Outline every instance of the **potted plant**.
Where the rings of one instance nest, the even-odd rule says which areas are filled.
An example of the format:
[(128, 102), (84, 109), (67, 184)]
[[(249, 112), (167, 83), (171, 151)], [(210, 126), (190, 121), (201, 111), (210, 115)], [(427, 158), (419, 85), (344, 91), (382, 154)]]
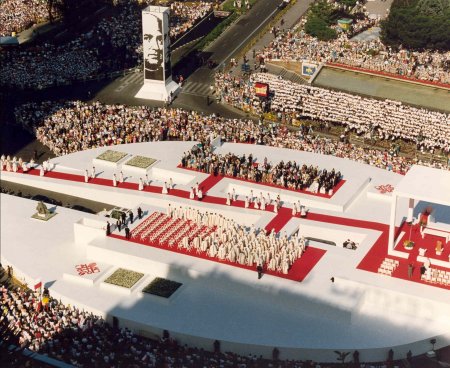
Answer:
[(403, 244), (405, 249), (409, 250), (413, 249), (414, 246), (414, 242), (411, 240), (405, 240)]

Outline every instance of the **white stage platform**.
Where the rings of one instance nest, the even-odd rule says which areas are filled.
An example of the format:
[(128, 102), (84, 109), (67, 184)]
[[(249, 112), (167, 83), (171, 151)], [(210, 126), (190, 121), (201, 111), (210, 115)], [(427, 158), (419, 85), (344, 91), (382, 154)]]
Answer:
[[(436, 348), (450, 344), (450, 304), (449, 291), (361, 270), (356, 268), (379, 237), (380, 231), (349, 225), (334, 224), (308, 219), (291, 218), (281, 230), (291, 233), (300, 226), (305, 235), (335, 241), (338, 247), (316, 242), (313, 246), (327, 251), (302, 283), (268, 275), (257, 281), (256, 272), (107, 237), (102, 228), (106, 222), (105, 218), (64, 208), (57, 208), (58, 215), (46, 222), (31, 219), (37, 204), (33, 201), (1, 194), (1, 261), (4, 266), (12, 264), (16, 275), (30, 284), (41, 278), (55, 297), (111, 319), (116, 316), (121, 324), (142, 332), (160, 332), (165, 329), (182, 342), (211, 349), (213, 340), (220, 339), (223, 350), (270, 356), (274, 346), (279, 347), (283, 359), (307, 359), (336, 362), (335, 350), (359, 350), (362, 361), (383, 361), (392, 346), (397, 356), (405, 356), (409, 349), (416, 355), (430, 350), (429, 338), (437, 337)], [(375, 186), (399, 183), (402, 176), (365, 165), (334, 157), (254, 145), (223, 144), (218, 152), (251, 153), (260, 162), (266, 156), (273, 162), (286, 159), (341, 171), (347, 183), (330, 199), (280, 190), (282, 200), (299, 199), (315, 214), (387, 224), (389, 220), (390, 200), (379, 193)], [(1, 171), (1, 179), (130, 208), (139, 206), (148, 211), (165, 211), (167, 204), (189, 206), (222, 213), (242, 224), (264, 227), (275, 217), (274, 213), (196, 201), (154, 193)], [(208, 175), (178, 168), (182, 153), (190, 149), (195, 142), (157, 142), (119, 146), (117, 151), (147, 156), (159, 160), (150, 170), (151, 185), (160, 185), (172, 177), (177, 189), (187, 190), (195, 183), (204, 181)], [(82, 152), (53, 159), (56, 171), (81, 175), (92, 166), (92, 160), (109, 147)], [(142, 294), (141, 289), (154, 277), (162, 277), (183, 283), (183, 287), (169, 300)], [(103, 281), (120, 266), (144, 273), (144, 277), (130, 291), (108, 287)], [(210, 189), (209, 195), (223, 198), (232, 184), (248, 188), (252, 184), (225, 178)], [(78, 276), (76, 265), (97, 263), (99, 271), (93, 275)], [(98, 177), (110, 179), (116, 169), (96, 166)], [(340, 245), (348, 237), (360, 244), (357, 250), (344, 249)], [(400, 224), (407, 209), (407, 200), (400, 202), (396, 224)], [(119, 164), (129, 182), (137, 183), (138, 178)]]

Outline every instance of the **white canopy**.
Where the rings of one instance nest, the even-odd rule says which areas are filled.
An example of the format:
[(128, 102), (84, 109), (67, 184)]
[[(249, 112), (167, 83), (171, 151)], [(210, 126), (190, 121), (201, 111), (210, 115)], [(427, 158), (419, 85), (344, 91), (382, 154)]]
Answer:
[(416, 200), (421, 200), (446, 206), (450, 206), (450, 171), (426, 167), (418, 165), (414, 165), (407, 173), (404, 177), (396, 186), (393, 194), (400, 197), (412, 198)]

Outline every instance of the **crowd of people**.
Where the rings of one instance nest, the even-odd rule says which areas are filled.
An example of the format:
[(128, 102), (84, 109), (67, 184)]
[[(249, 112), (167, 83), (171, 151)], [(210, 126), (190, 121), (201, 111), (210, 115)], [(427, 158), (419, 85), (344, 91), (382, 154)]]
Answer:
[[(254, 73), (248, 81), (228, 74), (218, 74), (216, 82), (216, 92), (220, 99), (237, 107), (251, 110), (258, 114), (269, 110), (284, 116), (314, 120), (343, 126), (359, 135), (392, 141), (398, 139), (417, 144), (418, 149), (426, 150), (432, 152), (439, 149), (446, 153), (450, 153), (450, 118), (449, 114), (409, 106), (397, 101), (387, 100), (379, 100), (327, 89), (294, 83), (280, 78), (272, 74), (262, 73)], [(268, 83), (271, 94), (269, 100), (261, 100), (255, 93), (255, 82)]]
[[(355, 35), (352, 31), (348, 34), (342, 31), (335, 40), (321, 41), (307, 34), (304, 30), (305, 19), (290, 29), (276, 32), (276, 37), (266, 46), (257, 52), (257, 57), (264, 60), (301, 61), (307, 61), (317, 63), (333, 62), (376, 71), (389, 73), (426, 81), (450, 84), (450, 51), (442, 52), (426, 50), (420, 51), (413, 51), (402, 48), (398, 50), (385, 45), (378, 39), (369, 41), (349, 39), (349, 35)], [(357, 22), (355, 26), (358, 31), (364, 30), (371, 20)]]
[(228, 352), (220, 352), (220, 342), (214, 342), (214, 352), (178, 344), (168, 331), (164, 331), (161, 337), (151, 339), (140, 336), (125, 328), (114, 328), (101, 317), (60, 302), (50, 296), (42, 297), (40, 293), (16, 286), (0, 285), (0, 297), (1, 301), (0, 326), (4, 340), (22, 349), (27, 348), (32, 351), (80, 367), (117, 367), (121, 366), (138, 367), (211, 367), (215, 366), (243, 368), (262, 367), (296, 368), (319, 367), (314, 362), (308, 361), (271, 360), (253, 355), (243, 356)]
[(168, 208), (167, 215), (172, 218), (192, 221), (199, 226), (211, 226), (214, 230), (209, 235), (203, 238), (196, 237), (192, 239), (188, 246), (205, 253), (210, 257), (252, 267), (257, 265), (272, 271), (287, 274), (293, 263), (302, 256), (306, 249), (306, 240), (297, 232), (288, 238), (287, 234), (276, 234), (273, 229), (268, 236), (265, 230), (257, 229), (253, 225), (249, 228), (216, 213), (205, 213), (193, 208)]
[(11, 36), (13, 32), (18, 33), (30, 27), (35, 24), (45, 20), (49, 17), (48, 6), (48, 0), (0, 0), (0, 37), (5, 36)]
[(41, 103), (30, 103), (22, 105), (15, 110), (16, 121), (35, 134), (38, 140), (49, 148), (56, 156), (97, 147), (119, 144), (165, 140), (198, 141), (209, 142), (212, 137), (220, 136), (223, 141), (265, 145), (325, 154), (351, 159), (385, 169), (401, 173), (408, 171), (412, 164), (430, 165), (435, 167), (448, 168), (445, 164), (427, 162), (403, 157), (390, 150), (367, 149), (350, 143), (317, 136), (304, 127), (294, 132), (284, 126), (260, 124), (249, 119), (227, 119), (213, 115), (204, 115), (195, 111), (167, 108), (153, 108), (142, 106), (108, 105), (97, 102), (89, 104), (79, 101), (60, 102), (46, 101)]
[[(31, 48), (23, 49), (12, 49), (4, 50), (0, 55), (3, 66), (0, 70), (0, 85), (6, 85), (15, 87), (40, 89), (58, 85), (62, 85), (94, 78), (104, 74), (127, 69), (141, 65), (143, 61), (142, 32), (142, 7), (149, 4), (150, 0), (142, 2), (133, 0), (119, 3), (111, 16), (102, 19), (89, 30), (79, 35), (69, 42), (60, 44), (44, 43)], [(179, 37), (209, 12), (213, 3), (204, 1), (172, 2), (171, 29), (170, 33), (173, 40)]]
[(254, 182), (278, 186), (295, 190), (308, 190), (321, 193), (331, 193), (341, 178), (341, 174), (333, 169), (329, 172), (325, 169), (321, 170), (315, 167), (290, 161), (286, 162), (282, 161), (277, 164), (270, 163), (266, 158), (261, 162), (256, 164), (251, 153), (247, 158), (246, 155), (240, 156), (230, 153), (222, 155), (213, 152), (210, 146), (203, 146), (200, 148), (196, 147), (182, 157), (182, 166), (208, 173), (216, 175), (221, 175), (238, 178)]
[(205, 1), (197, 1), (196, 6), (192, 6), (192, 3), (188, 3), (180, 1), (175, 1), (170, 4), (170, 12), (171, 16), (170, 21), (170, 34), (171, 40), (175, 40), (184, 33), (191, 28), (200, 20), (204, 18), (213, 8), (213, 3)]

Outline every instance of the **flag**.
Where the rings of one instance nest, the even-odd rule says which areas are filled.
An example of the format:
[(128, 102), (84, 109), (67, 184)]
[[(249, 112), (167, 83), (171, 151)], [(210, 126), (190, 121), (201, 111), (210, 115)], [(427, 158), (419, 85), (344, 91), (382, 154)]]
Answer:
[(42, 282), (39, 278), (36, 282), (36, 284), (34, 286), (34, 290), (36, 290), (42, 288)]

